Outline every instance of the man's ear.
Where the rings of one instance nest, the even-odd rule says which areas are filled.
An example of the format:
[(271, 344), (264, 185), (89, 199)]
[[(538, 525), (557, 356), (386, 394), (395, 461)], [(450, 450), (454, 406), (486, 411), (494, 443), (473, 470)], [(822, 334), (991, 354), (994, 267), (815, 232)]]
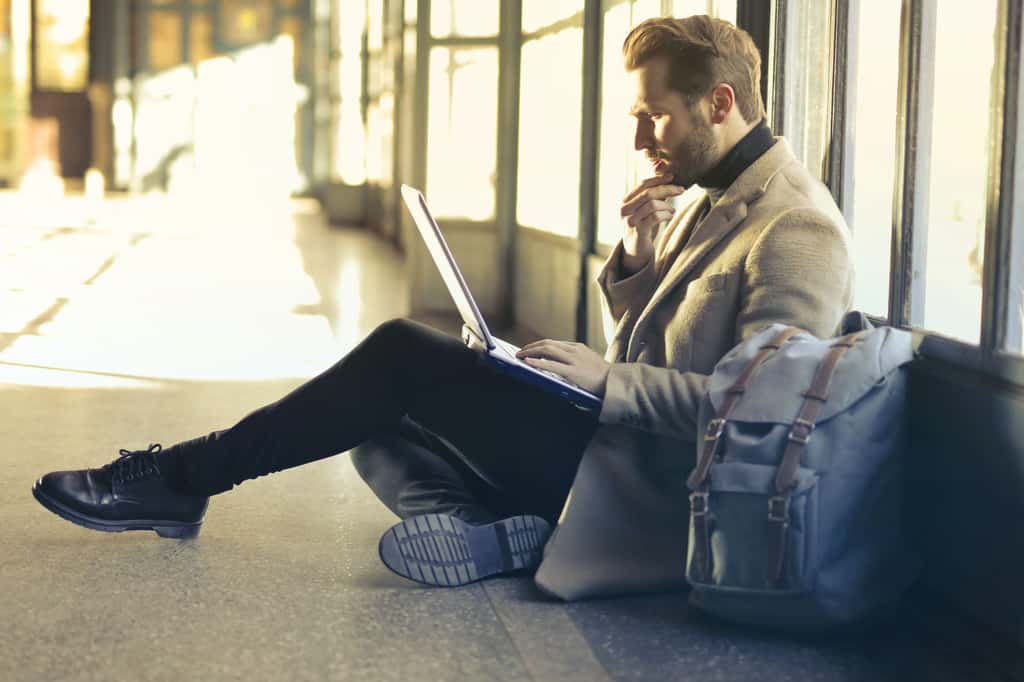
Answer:
[(711, 112), (710, 119), (713, 124), (720, 124), (724, 122), (735, 105), (735, 93), (732, 87), (725, 83), (720, 83), (711, 91)]

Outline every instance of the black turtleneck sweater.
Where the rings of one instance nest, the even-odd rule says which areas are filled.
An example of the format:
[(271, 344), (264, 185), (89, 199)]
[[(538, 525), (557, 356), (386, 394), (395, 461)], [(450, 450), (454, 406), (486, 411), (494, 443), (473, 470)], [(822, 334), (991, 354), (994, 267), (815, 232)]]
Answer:
[(776, 142), (765, 120), (763, 120), (750, 131), (726, 154), (718, 164), (697, 180), (696, 184), (706, 189), (726, 190), (736, 179), (739, 175), (768, 150)]

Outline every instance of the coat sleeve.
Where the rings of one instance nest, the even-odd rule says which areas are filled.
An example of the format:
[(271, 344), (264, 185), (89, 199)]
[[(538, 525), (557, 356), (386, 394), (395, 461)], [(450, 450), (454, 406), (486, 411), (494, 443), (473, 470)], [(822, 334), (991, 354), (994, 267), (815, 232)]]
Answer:
[(614, 248), (598, 274), (597, 281), (601, 291), (605, 309), (613, 324), (617, 325), (630, 309), (640, 309), (645, 305), (656, 283), (656, 277), (653, 257), (641, 270), (627, 277), (621, 276), (621, 260), (623, 247), (621, 239)]
[[(811, 209), (795, 209), (781, 215), (764, 230), (753, 246), (744, 267), (744, 279), (737, 315), (737, 342), (745, 340), (764, 327), (777, 322), (798, 327), (822, 338), (833, 335), (851, 302), (852, 276), (848, 239), (844, 226)], [(709, 376), (670, 368), (661, 368), (641, 363), (615, 363), (610, 368), (599, 422), (621, 424), (684, 440), (696, 440), (698, 409), (706, 392)]]

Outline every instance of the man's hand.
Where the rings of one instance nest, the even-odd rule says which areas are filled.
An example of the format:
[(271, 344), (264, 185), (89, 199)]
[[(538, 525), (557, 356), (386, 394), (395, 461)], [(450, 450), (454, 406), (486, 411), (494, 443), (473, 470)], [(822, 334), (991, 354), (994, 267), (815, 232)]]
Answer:
[(581, 343), (551, 340), (545, 339), (525, 345), (515, 355), (531, 366), (559, 374), (583, 389), (600, 397), (604, 395), (610, 365), (598, 353)]
[(684, 192), (686, 188), (670, 184), (673, 178), (669, 173), (652, 177), (644, 181), (624, 198), (621, 208), (621, 216), (624, 221), (623, 248), (622, 266), (625, 274), (632, 274), (643, 268), (653, 255), (653, 241), (660, 225), (674, 216), (675, 210), (669, 199)]

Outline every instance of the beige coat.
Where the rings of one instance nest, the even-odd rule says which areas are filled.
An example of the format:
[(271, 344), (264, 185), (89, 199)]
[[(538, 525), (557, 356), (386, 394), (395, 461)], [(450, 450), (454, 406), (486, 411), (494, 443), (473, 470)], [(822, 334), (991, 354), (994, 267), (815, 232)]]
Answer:
[(619, 276), (621, 241), (612, 252), (597, 279), (605, 298), (606, 326), (612, 329), (605, 359), (612, 363), (597, 432), (585, 450), (568, 502), (537, 573), (536, 582), (544, 590), (563, 599), (683, 587), (688, 524), (688, 491), (684, 482), (695, 464), (697, 412), (715, 363), (734, 346), (767, 325), (777, 322), (797, 326), (821, 337), (833, 336), (852, 301), (853, 276), (848, 230), (828, 190), (805, 170), (783, 138), (778, 141), (737, 178), (701, 223), (697, 221), (707, 201), (706, 197), (680, 212), (656, 238), (654, 259), (642, 270), (626, 279)]

